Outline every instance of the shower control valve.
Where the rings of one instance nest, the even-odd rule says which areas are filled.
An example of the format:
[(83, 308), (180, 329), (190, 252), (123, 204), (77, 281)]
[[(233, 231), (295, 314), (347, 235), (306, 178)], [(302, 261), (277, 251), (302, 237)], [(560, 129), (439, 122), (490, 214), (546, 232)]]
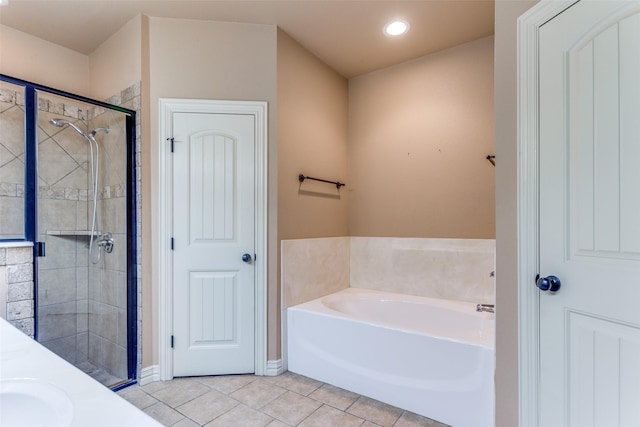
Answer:
[(108, 253), (112, 253), (115, 242), (113, 238), (111, 233), (107, 232), (108, 233), (104, 233), (98, 241), (97, 244), (99, 247), (103, 247), (106, 252)]

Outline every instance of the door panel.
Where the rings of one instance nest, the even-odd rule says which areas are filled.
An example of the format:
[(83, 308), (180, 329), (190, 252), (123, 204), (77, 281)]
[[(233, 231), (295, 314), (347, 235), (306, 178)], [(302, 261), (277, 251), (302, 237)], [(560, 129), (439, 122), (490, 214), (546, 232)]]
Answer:
[(580, 1), (540, 28), (540, 274), (559, 276), (563, 284), (559, 292), (541, 294), (540, 302), (541, 426), (587, 426), (640, 425), (640, 413), (636, 408), (640, 399), (640, 358), (636, 357), (640, 340), (640, 245), (640, 80), (640, 3)]
[(174, 309), (174, 376), (246, 373), (254, 372), (254, 301), (255, 289), (253, 264), (241, 261), (244, 253), (253, 255), (255, 250), (254, 161), (254, 117), (249, 115), (198, 113), (174, 113), (173, 197), (174, 273), (173, 283)]
[[(572, 182), (571, 218), (572, 230), (572, 252), (576, 255), (617, 258), (637, 259), (640, 254), (640, 221), (640, 205), (637, 198), (640, 193), (640, 169), (635, 162), (640, 158), (640, 145), (634, 135), (640, 135), (636, 121), (625, 119), (634, 109), (638, 110), (637, 99), (626, 100), (638, 84), (638, 74), (631, 76), (621, 65), (625, 56), (629, 56), (626, 37), (640, 38), (640, 30), (636, 29), (633, 35), (626, 27), (632, 20), (628, 18), (602, 32), (582, 48), (569, 54), (577, 58), (567, 77), (573, 85), (570, 90), (576, 96), (573, 110), (568, 110), (575, 135), (569, 144)], [(618, 87), (626, 89), (619, 92)]]
[(640, 168), (637, 162), (640, 157), (640, 121), (638, 112), (640, 108), (640, 12), (622, 20), (619, 24), (619, 72), (620, 86), (625, 89), (620, 92), (620, 109), (619, 118), (620, 122), (621, 194), (621, 251), (627, 253), (634, 253), (637, 258), (640, 254), (640, 203), (637, 197), (640, 192)]
[(569, 311), (567, 315), (567, 333), (569, 338), (567, 359), (572, 362), (569, 366), (569, 404), (571, 425), (586, 426), (637, 425), (640, 415), (638, 401), (633, 399), (640, 395), (640, 341), (637, 328), (580, 313)]
[(191, 349), (201, 346), (213, 345), (222, 343), (231, 344), (237, 344), (237, 325), (236, 321), (238, 309), (237, 304), (237, 272), (191, 272), (189, 293), (190, 297), (189, 304), (190, 326), (189, 344)]
[(190, 235), (191, 243), (220, 240), (233, 240), (235, 236), (235, 218), (236, 214), (235, 193), (236, 188), (234, 167), (236, 160), (236, 140), (228, 136), (207, 132), (202, 134), (192, 135), (190, 143), (190, 162), (191, 166), (189, 187), (192, 196), (189, 200), (191, 204), (190, 209)]

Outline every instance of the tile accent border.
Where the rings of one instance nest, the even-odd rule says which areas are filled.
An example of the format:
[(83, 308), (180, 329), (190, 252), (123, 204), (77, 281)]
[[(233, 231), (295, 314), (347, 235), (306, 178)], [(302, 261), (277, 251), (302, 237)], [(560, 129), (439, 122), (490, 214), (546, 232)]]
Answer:
[[(72, 102), (66, 103), (61, 100), (55, 99), (48, 99), (46, 95), (40, 93), (38, 97), (38, 111), (47, 112), (65, 117), (85, 121), (90, 120), (104, 113), (106, 109), (100, 106), (93, 106), (89, 109), (79, 108)], [(139, 93), (140, 84), (138, 83), (123, 90), (119, 93), (109, 98), (105, 102), (115, 105), (122, 106), (132, 109), (134, 109), (121, 104), (131, 99), (136, 95), (136, 88), (138, 97)], [(0, 102), (4, 102), (10, 104), (14, 104), (21, 107), (25, 106), (24, 93), (6, 88), (0, 88)]]

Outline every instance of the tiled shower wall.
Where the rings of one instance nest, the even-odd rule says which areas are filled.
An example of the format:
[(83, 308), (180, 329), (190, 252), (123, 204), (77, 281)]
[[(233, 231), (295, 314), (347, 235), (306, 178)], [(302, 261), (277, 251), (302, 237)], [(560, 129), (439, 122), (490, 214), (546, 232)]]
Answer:
[[(120, 378), (127, 378), (127, 281), (127, 254), (126, 250), (127, 238), (126, 207), (126, 152), (123, 144), (126, 142), (126, 128), (123, 116), (110, 110), (97, 109), (90, 123), (90, 129), (105, 127), (110, 129), (107, 139), (101, 132), (96, 137), (100, 145), (100, 187), (98, 201), (98, 211), (101, 216), (102, 232), (110, 232), (115, 243), (111, 254), (102, 252), (101, 260), (97, 264), (89, 263), (89, 361), (96, 365), (105, 367), (107, 371)], [(140, 84), (127, 88), (119, 94), (106, 101), (111, 104), (139, 110), (140, 100)]]
[(23, 199), (24, 187), (24, 94), (18, 90), (13, 90), (9, 87), (0, 87), (0, 219), (0, 238), (7, 239), (24, 237)]
[(0, 316), (30, 337), (34, 337), (34, 309), (33, 286), (33, 265), (32, 260), (33, 248), (31, 244), (12, 244), (0, 247)]
[[(39, 199), (39, 240), (46, 242), (46, 257), (39, 259), (39, 341), (76, 365), (88, 361), (121, 378), (127, 378), (126, 296), (126, 158), (125, 153), (126, 133), (124, 117), (119, 113), (68, 99), (40, 93), (38, 105)], [(24, 100), (21, 94), (2, 88), (0, 92), (0, 122), (3, 137), (0, 148), (0, 194), (3, 208), (11, 208), (10, 202), (22, 203), (24, 167), (23, 156)], [(102, 232), (111, 232), (115, 241), (113, 254), (102, 254), (102, 260), (95, 264), (89, 262), (88, 244), (91, 225), (92, 203), (91, 175), (88, 143), (70, 127), (59, 128), (50, 124), (48, 120), (60, 117), (68, 120), (87, 131), (100, 127), (109, 127), (109, 134), (98, 133), (96, 137), (100, 145), (100, 187), (98, 191), (98, 217)], [(140, 85), (136, 84), (124, 90), (106, 102), (140, 111)], [(1, 223), (7, 227), (10, 215), (3, 214)], [(14, 143), (7, 150), (6, 141), (8, 136)], [(139, 180), (139, 161), (136, 173)], [(20, 223), (15, 229), (23, 229)]]
[(76, 364), (88, 361), (88, 231), (88, 205), (91, 198), (90, 185), (89, 147), (87, 141), (70, 127), (59, 128), (52, 125), (49, 120), (62, 117), (86, 131), (88, 119), (91, 115), (91, 107), (60, 97), (46, 98), (41, 93), (38, 100), (38, 199), (38, 239), (46, 244), (46, 256), (38, 259), (38, 340), (71, 363)]

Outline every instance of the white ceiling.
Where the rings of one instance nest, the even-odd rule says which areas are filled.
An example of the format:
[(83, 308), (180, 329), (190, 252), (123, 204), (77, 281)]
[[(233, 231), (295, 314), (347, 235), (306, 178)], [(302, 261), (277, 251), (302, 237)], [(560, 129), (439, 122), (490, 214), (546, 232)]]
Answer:
[[(0, 7), (0, 23), (84, 54), (89, 54), (112, 34), (137, 14), (145, 14), (150, 16), (264, 24), (276, 24), (306, 48), (342, 75), (349, 78), (493, 34), (494, 14), (494, 1), (476, 0), (467, 1), (449, 0), (294, 0), (280, 1), (260, 0), (254, 1), (230, 0), (9, 0), (9, 5)], [(411, 31), (402, 37), (390, 38), (382, 34), (383, 25), (393, 19), (403, 19), (410, 23)]]

